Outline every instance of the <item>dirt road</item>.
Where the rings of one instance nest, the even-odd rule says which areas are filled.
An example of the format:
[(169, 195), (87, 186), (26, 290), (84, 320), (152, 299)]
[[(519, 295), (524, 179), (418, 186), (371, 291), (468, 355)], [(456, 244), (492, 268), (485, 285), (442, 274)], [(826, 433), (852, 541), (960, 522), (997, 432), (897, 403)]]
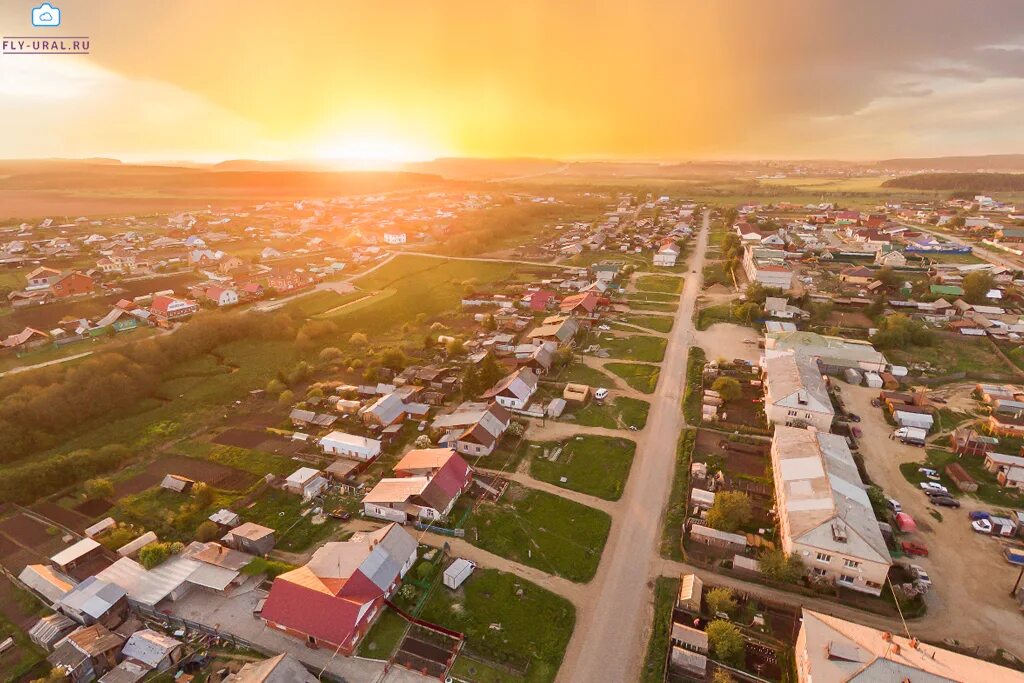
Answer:
[[(557, 680), (587, 683), (594, 681), (634, 681), (638, 679), (650, 623), (652, 592), (648, 579), (658, 561), (661, 513), (667, 503), (674, 466), (677, 439), (684, 424), (680, 403), (693, 328), (692, 320), (700, 283), (700, 275), (688, 275), (678, 308), (656, 391), (649, 398), (652, 403), (647, 427), (640, 435), (635, 459), (596, 577), (586, 588), (587, 600), (578, 605), (577, 623)], [(703, 266), (710, 216), (706, 213), (689, 263), (699, 274)]]

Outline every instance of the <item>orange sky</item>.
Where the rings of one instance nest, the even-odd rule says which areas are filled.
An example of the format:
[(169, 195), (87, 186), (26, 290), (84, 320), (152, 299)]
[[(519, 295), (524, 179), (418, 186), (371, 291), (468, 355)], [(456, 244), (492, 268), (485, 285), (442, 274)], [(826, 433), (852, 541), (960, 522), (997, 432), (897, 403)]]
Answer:
[(1024, 2), (991, 0), (980, 13), (972, 3), (949, 0), (775, 0), (631, 0), (534, 0), (471, 2), (460, 0), (335, 0), (330, 2), (69, 0), (60, 3), (64, 24), (55, 32), (32, 28), (27, 20), (33, 3), (7, 0), (0, 9), (3, 35), (90, 35), (93, 53), (86, 57), (0, 55), (0, 153), (1, 157), (106, 155), (134, 159), (306, 158), (311, 157), (427, 158), (442, 155), (665, 159), (773, 156), (855, 158), (1024, 151)]

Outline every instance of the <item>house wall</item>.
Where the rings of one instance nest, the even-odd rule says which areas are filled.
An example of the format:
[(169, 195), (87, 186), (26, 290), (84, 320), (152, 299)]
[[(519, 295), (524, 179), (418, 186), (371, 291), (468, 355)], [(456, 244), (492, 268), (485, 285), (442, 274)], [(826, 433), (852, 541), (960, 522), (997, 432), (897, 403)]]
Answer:
[(826, 432), (830, 431), (834, 415), (830, 412), (824, 412), (790, 408), (774, 403), (765, 405), (766, 418), (772, 423), (790, 426), (797, 426), (801, 423), (812, 426), (821, 431)]
[(409, 521), (409, 515), (403, 510), (397, 510), (386, 506), (364, 502), (363, 507), (364, 514), (371, 517), (404, 524)]
[(496, 442), (488, 447), (473, 442), (463, 441), (456, 441), (455, 446), (455, 450), (459, 453), (472, 456), (488, 456), (492, 454), (496, 447)]
[[(822, 576), (834, 581), (839, 585), (853, 590), (879, 596), (886, 579), (890, 566), (884, 563), (866, 560), (854, 555), (839, 553), (833, 550), (824, 550), (783, 537), (783, 548), (789, 553), (795, 553), (802, 559), (809, 574)], [(858, 563), (858, 567), (848, 567), (844, 564), (847, 560)], [(853, 582), (841, 581), (842, 576), (853, 577)], [(819, 552), (825, 554), (829, 559), (818, 559)]]

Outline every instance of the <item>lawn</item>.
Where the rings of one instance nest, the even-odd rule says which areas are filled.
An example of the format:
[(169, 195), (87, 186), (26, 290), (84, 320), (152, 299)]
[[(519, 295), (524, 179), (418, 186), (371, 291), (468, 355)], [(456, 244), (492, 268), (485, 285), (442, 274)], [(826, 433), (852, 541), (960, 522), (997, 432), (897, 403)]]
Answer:
[(485, 503), (467, 521), (465, 539), (484, 550), (520, 563), (579, 582), (590, 581), (596, 572), (611, 523), (610, 515), (555, 495), (512, 484), (497, 504)]
[(357, 648), (357, 655), (363, 657), (382, 660), (387, 660), (394, 651), (405, 633), (408, 623), (402, 616), (389, 607), (385, 607)]
[(606, 364), (604, 368), (622, 378), (629, 386), (638, 391), (649, 394), (654, 392), (661, 369), (657, 366), (648, 364), (611, 362)]
[(282, 310), (296, 317), (307, 318), (321, 315), (335, 308), (367, 296), (366, 292), (356, 291), (341, 294), (333, 290), (325, 290), (310, 293), (293, 300), (282, 306)]
[(634, 426), (638, 429), (642, 429), (646, 424), (650, 404), (642, 400), (623, 396), (619, 396), (610, 402), (600, 403), (593, 401), (575, 411), (572, 415), (576, 423), (585, 426), (602, 427), (613, 429)]
[[(491, 569), (478, 568), (459, 590), (452, 591), (440, 585), (433, 590), (420, 615), (425, 620), (466, 634), (465, 651), (468, 655), (524, 672), (524, 677), (481, 678), (474, 673), (467, 680), (515, 681), (521, 680), (533, 683), (546, 683), (555, 679), (575, 624), (575, 609), (568, 600), (514, 575)], [(467, 675), (474, 662), (467, 662), (457, 667)], [(493, 624), (500, 624), (500, 629), (491, 628)]]
[(676, 459), (669, 502), (665, 511), (660, 552), (662, 556), (679, 561), (685, 560), (681, 542), (682, 528), (688, 513), (687, 503), (689, 495), (690, 468), (697, 432), (694, 428), (683, 429), (677, 444)]
[[(609, 500), (617, 500), (621, 497), (635, 453), (635, 443), (627, 439), (590, 435), (579, 435), (564, 444), (548, 443), (541, 444), (541, 448), (531, 448), (530, 474), (536, 479), (561, 487)], [(561, 446), (561, 452), (555, 462), (544, 457), (544, 452), (554, 453)]]
[(611, 337), (604, 335), (592, 341), (607, 351), (611, 357), (615, 359), (657, 363), (663, 360), (668, 341), (664, 338), (645, 335), (635, 334), (624, 337)]
[(701, 308), (698, 312), (695, 325), (697, 329), (702, 331), (717, 323), (740, 323), (732, 316), (730, 304), (720, 304)]
[(610, 380), (609, 376), (600, 370), (589, 366), (581, 362), (574, 362), (566, 368), (561, 371), (555, 379), (560, 382), (575, 383), (585, 384), (594, 387), (601, 387), (607, 385)]
[(637, 277), (635, 282), (637, 290), (679, 294), (683, 290), (684, 278), (680, 277), (653, 275)]
[[(238, 512), (244, 521), (250, 521), (276, 530), (277, 549), (289, 552), (301, 552), (326, 539), (337, 527), (337, 522), (328, 518), (321, 524), (313, 524), (311, 513), (302, 516), (303, 511), (311, 507), (311, 503), (303, 502), (300, 496), (275, 489), (267, 489), (251, 506)], [(332, 510), (332, 503), (327, 503), (324, 508)]]
[(674, 313), (677, 309), (677, 305), (673, 303), (661, 302), (653, 302), (636, 299), (629, 299), (627, 302), (631, 310), (636, 311), (648, 311), (670, 313)]
[(629, 315), (624, 318), (624, 322), (634, 325), (650, 329), (657, 332), (667, 333), (671, 331), (674, 321), (673, 317), (650, 315)]
[(988, 376), (1004, 376), (1010, 380), (1012, 371), (995, 353), (992, 342), (986, 338), (970, 338), (954, 333), (936, 332), (934, 336), (935, 342), (930, 346), (915, 346), (911, 348), (881, 349), (894, 364), (911, 365), (928, 362), (933, 370), (928, 374), (939, 375), (961, 372), (976, 372)]
[[(1000, 487), (994, 475), (983, 468), (983, 458), (964, 457), (959, 459), (954, 453), (938, 449), (928, 449), (925, 461), (920, 463), (904, 463), (900, 465), (900, 470), (906, 480), (915, 485), (927, 480), (925, 476), (917, 470), (921, 467), (929, 467), (938, 471), (941, 483), (955, 496), (972, 496), (989, 505), (1016, 509), (1024, 504), (1024, 495), (1015, 489)], [(975, 493), (961, 493), (945, 472), (945, 466), (952, 462), (959, 462), (980, 487)]]
[(653, 624), (648, 644), (644, 668), (641, 675), (641, 683), (660, 683), (665, 680), (665, 672), (672, 629), (673, 607), (678, 594), (680, 582), (678, 578), (661, 576), (657, 578), (655, 583)]

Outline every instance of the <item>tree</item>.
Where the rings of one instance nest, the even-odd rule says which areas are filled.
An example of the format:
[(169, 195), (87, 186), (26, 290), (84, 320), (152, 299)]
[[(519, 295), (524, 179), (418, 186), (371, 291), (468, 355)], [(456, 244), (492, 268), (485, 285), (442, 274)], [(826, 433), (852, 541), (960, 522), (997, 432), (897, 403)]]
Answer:
[(895, 314), (884, 317), (879, 323), (879, 330), (871, 339), (872, 343), (881, 348), (909, 348), (913, 346), (928, 346), (932, 344), (934, 337), (932, 331), (927, 328), (922, 321), (910, 318), (903, 314)]
[(735, 679), (727, 670), (720, 668), (716, 668), (713, 674), (711, 683), (735, 683)]
[(429, 436), (425, 434), (420, 434), (414, 442), (414, 447), (418, 449), (427, 449), (433, 445)]
[(91, 500), (98, 500), (111, 497), (114, 493), (114, 487), (112, 483), (109, 479), (98, 478), (87, 480), (84, 485), (86, 497)]
[(878, 270), (875, 275), (876, 279), (880, 281), (886, 287), (895, 287), (900, 284), (901, 277), (890, 267), (886, 266)]
[(145, 569), (149, 570), (158, 566), (168, 559), (172, 553), (172, 544), (164, 542), (153, 542), (142, 548), (139, 552), (139, 561)]
[(483, 323), (483, 328), (487, 331), (493, 331), (497, 329), (497, 323), (495, 318), (493, 314), (489, 314)]
[(68, 680), (67, 674), (61, 668), (53, 667), (45, 677), (37, 678), (32, 680), (31, 683), (62, 683)]
[(286, 389), (284, 383), (278, 379), (272, 379), (266, 384), (265, 390), (268, 394), (275, 395), (279, 394)]
[(380, 356), (380, 361), (382, 366), (390, 369), (396, 371), (403, 369), (407, 363), (406, 355), (399, 349), (386, 349)]
[(453, 339), (446, 344), (445, 350), (447, 355), (451, 357), (452, 356), (464, 355), (466, 351), (464, 344), (461, 340)]
[(784, 583), (797, 583), (804, 574), (804, 565), (798, 556), (785, 553), (782, 549), (765, 550), (759, 558), (761, 573), (767, 578)]
[(735, 613), (738, 606), (732, 590), (726, 587), (720, 587), (709, 590), (705, 598), (709, 612), (713, 615), (723, 613), (731, 616)]
[(279, 404), (284, 405), (291, 405), (295, 400), (293, 391), (286, 389), (279, 394), (278, 399)]
[(967, 274), (963, 279), (962, 285), (964, 292), (964, 297), (968, 302), (976, 304), (986, 301), (986, 295), (994, 286), (994, 278), (991, 273), (983, 271), (975, 271)]
[(751, 504), (748, 495), (739, 491), (718, 491), (715, 496), (715, 500), (707, 515), (707, 522), (713, 528), (731, 533), (737, 531), (749, 522), (751, 518)]
[(716, 660), (732, 666), (738, 666), (742, 664), (745, 652), (745, 640), (738, 627), (728, 621), (720, 620), (714, 620), (708, 626), (706, 630), (711, 654)]
[(718, 392), (723, 400), (727, 402), (737, 399), (742, 395), (742, 389), (740, 383), (734, 378), (722, 376), (716, 379), (711, 387), (712, 390)]
[(748, 302), (744, 303), (739, 303), (732, 308), (731, 313), (737, 319), (748, 324), (752, 322), (756, 319), (762, 316), (762, 310), (761, 306), (753, 302)]
[(369, 342), (368, 338), (366, 334), (361, 332), (354, 332), (349, 339), (349, 344), (354, 346), (365, 347)]
[(220, 527), (215, 523), (209, 520), (206, 520), (196, 528), (195, 536), (196, 540), (202, 543), (206, 543), (215, 540), (221, 536)]
[(945, 225), (954, 230), (962, 228), (965, 226), (966, 221), (965, 217), (961, 215), (957, 215), (950, 219)]
[(214, 491), (209, 485), (203, 482), (197, 482), (192, 488), (191, 494), (194, 505), (199, 509), (205, 508), (212, 504), (214, 500)]
[(330, 363), (335, 362), (341, 359), (343, 355), (341, 350), (336, 347), (326, 347), (319, 352), (319, 359), (323, 362)]

